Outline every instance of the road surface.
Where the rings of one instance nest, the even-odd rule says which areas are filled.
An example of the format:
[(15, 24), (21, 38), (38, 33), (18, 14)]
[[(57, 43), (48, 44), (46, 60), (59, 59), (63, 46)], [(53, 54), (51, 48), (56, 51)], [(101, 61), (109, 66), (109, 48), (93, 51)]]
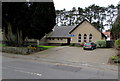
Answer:
[(82, 66), (74, 66), (66, 64), (58, 63), (54, 63), (44, 62), (40, 61), (40, 62), (33, 60), (28, 60), (19, 58), (15, 58), (3, 56), (2, 59), (3, 59), (2, 62), (2, 79), (118, 79), (118, 71), (103, 69), (94, 68)]

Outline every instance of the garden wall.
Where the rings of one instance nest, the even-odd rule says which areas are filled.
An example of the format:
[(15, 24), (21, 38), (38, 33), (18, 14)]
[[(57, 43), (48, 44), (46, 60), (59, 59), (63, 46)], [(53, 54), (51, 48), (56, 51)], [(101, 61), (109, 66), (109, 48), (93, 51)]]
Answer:
[(40, 48), (38, 48), (35, 50), (24, 47), (2, 47), (2, 52), (10, 53), (21, 54), (25, 55), (30, 54), (37, 51), (40, 51)]

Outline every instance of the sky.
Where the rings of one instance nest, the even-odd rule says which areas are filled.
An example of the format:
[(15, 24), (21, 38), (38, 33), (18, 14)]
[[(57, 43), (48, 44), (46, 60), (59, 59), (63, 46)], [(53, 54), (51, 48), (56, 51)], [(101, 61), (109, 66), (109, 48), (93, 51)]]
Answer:
[[(93, 4), (103, 7), (107, 7), (109, 5), (113, 4), (115, 6), (119, 5), (117, 4), (120, 3), (120, 0), (52, 0), (54, 1), (55, 9), (58, 10), (63, 10), (64, 8), (68, 11), (72, 9), (74, 7), (78, 8), (79, 7), (83, 8), (84, 10), (84, 8), (89, 6)], [(109, 27), (105, 27), (105, 30), (109, 29)]]
[(112, 4), (116, 6), (120, 0), (52, 0), (54, 1), (55, 9), (57, 10), (61, 10), (65, 8), (66, 10), (70, 10), (74, 7), (78, 8), (79, 7), (84, 8), (89, 6), (93, 4), (99, 5), (99, 6), (103, 7), (107, 7), (107, 6)]

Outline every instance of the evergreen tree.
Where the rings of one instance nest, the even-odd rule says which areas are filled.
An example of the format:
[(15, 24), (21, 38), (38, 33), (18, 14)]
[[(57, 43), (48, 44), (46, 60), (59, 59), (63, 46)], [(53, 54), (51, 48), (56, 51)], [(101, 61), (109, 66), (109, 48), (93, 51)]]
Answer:
[(16, 42), (18, 45), (22, 45), (26, 37), (27, 37), (35, 39), (40, 39), (46, 34), (44, 33), (49, 33), (51, 31), (55, 24), (55, 10), (53, 2), (3, 2), (2, 5), (2, 17), (3, 23), (2, 21), (3, 29), (2, 27), (4, 34), (4, 36), (8, 42), (11, 42), (11, 45)]

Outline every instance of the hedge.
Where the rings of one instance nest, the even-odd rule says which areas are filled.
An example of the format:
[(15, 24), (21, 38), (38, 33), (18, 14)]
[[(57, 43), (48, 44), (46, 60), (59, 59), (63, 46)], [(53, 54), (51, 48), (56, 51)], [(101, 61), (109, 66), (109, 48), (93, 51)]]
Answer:
[(106, 41), (104, 40), (98, 40), (96, 41), (97, 47), (106, 47)]
[(115, 47), (116, 49), (120, 49), (120, 39), (117, 39), (115, 42)]

